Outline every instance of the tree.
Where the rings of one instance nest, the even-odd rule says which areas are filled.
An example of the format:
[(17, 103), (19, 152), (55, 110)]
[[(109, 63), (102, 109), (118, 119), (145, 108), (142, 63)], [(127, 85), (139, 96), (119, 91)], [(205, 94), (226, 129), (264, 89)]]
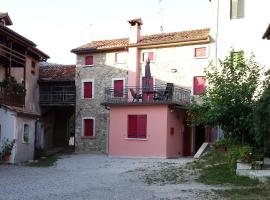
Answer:
[(263, 151), (265, 155), (270, 156), (270, 89), (269, 82), (267, 82), (266, 87), (260, 99), (257, 101), (256, 106), (254, 110), (253, 121), (254, 133), (255, 139), (258, 145)]
[(211, 63), (205, 71), (207, 84), (206, 92), (200, 95), (202, 100), (200, 104), (197, 100), (193, 99), (189, 107), (188, 115), (192, 125), (220, 126), (224, 131), (226, 137), (230, 137), (240, 142), (251, 142), (253, 137), (251, 133), (254, 106), (257, 98), (261, 93), (262, 77), (261, 69), (262, 69), (258, 63), (254, 61), (254, 54), (249, 59), (245, 59), (243, 51), (236, 52), (233, 49), (228, 56), (223, 61), (219, 59), (219, 67), (213, 66)]

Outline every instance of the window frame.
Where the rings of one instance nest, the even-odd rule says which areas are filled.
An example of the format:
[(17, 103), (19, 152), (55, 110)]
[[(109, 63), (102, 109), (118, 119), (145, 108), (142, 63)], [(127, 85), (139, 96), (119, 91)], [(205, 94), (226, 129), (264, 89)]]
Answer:
[(205, 80), (205, 91), (206, 89), (206, 79), (204, 75), (200, 75), (196, 76), (193, 76), (193, 89), (192, 87), (193, 91), (192, 90), (193, 95), (197, 95), (195, 96), (202, 94), (200, 93), (195, 94), (195, 78), (198, 77), (203, 77)]
[(127, 58), (123, 59), (125, 60), (120, 62), (117, 60), (117, 55), (119, 54), (123, 54), (124, 56), (125, 52), (115, 52), (115, 61), (114, 59), (116, 65), (117, 64), (122, 64), (127, 63)]
[[(82, 126), (81, 133), (81, 137), (84, 138), (95, 138), (96, 134), (95, 127), (95, 117), (82, 117), (82, 121), (81, 128)], [(93, 135), (91, 136), (85, 136), (84, 130), (85, 126), (84, 120), (86, 119), (90, 119), (93, 120)]]
[(123, 98), (124, 97), (125, 85), (125, 78), (112, 78), (112, 85), (113, 91), (114, 93), (114, 81), (121, 80), (123, 81), (123, 96), (121, 97), (115, 97), (113, 93), (113, 99), (114, 98)]
[(151, 61), (150, 59), (150, 63), (152, 63), (156, 62), (156, 51), (154, 50), (145, 50), (141, 51), (141, 60), (140, 58), (141, 63), (145, 63), (147, 61), (145, 60), (144, 59), (144, 54), (147, 53), (147, 54), (152, 52), (153, 54), (153, 60)]
[[(127, 139), (136, 140), (147, 140), (148, 135), (147, 132), (147, 114), (128, 114), (127, 117)], [(137, 129), (138, 121), (138, 116), (145, 116), (145, 137), (139, 137), (138, 128)], [(129, 131), (130, 127), (129, 125), (130, 121), (129, 121), (130, 119), (128, 118), (132, 116), (136, 116), (137, 117), (136, 124), (136, 137), (130, 137), (129, 134), (130, 136)]]
[[(24, 122), (23, 127), (22, 142), (24, 144), (29, 144), (30, 142), (30, 125), (25, 123)], [(28, 127), (27, 131), (28, 129), (28, 141), (25, 140), (25, 132), (26, 134), (25, 129), (26, 131), (25, 127)]]
[[(245, 18), (245, 2), (246, 4), (245, 0), (235, 0), (237, 1), (237, 5), (236, 9), (237, 11), (235, 16), (233, 16), (233, 0), (230, 0), (230, 20), (241, 19)], [(243, 1), (243, 16), (238, 16), (240, 15), (238, 9), (239, 1)]]
[[(85, 79), (81, 80), (81, 99), (94, 99), (94, 93), (95, 95), (94, 87), (95, 89), (94, 84), (94, 79)], [(92, 97), (90, 98), (85, 98), (84, 95), (84, 83), (87, 82), (92, 82)]]
[[(208, 58), (209, 53), (207, 52), (209, 51), (207, 46), (201, 46), (199, 47), (195, 47), (194, 50), (194, 58), (197, 59), (203, 59)], [(205, 56), (196, 56), (196, 49), (205, 49)]]
[[(93, 55), (89, 55), (85, 55), (84, 60), (84, 66), (86, 66), (90, 67), (94, 66), (94, 56)], [(88, 65), (90, 64), (86, 64), (86, 60), (88, 56), (89, 57), (90, 56), (92, 57), (92, 64)]]

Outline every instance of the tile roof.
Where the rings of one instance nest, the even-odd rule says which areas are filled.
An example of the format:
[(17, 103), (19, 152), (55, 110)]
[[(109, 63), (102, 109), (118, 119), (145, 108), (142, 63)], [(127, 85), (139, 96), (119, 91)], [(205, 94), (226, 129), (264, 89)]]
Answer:
[(18, 114), (25, 115), (31, 117), (38, 117), (39, 115), (39, 113), (32, 111), (25, 109), (27, 108), (21, 107), (11, 106), (2, 104), (1, 103), (0, 108), (2, 107), (8, 109), (17, 113)]
[(208, 39), (210, 30), (209, 28), (205, 29), (202, 29), (185, 31), (157, 34), (141, 36), (141, 38), (138, 42), (138, 43), (133, 44), (129, 44), (129, 42), (128, 38), (124, 38), (108, 40), (92, 41), (92, 42), (71, 50), (71, 52), (75, 53), (90, 52), (95, 52), (107, 50), (114, 50), (124, 48), (131, 46), (146, 46), (150, 45), (167, 44), (181, 42), (195, 41)]
[(75, 65), (67, 65), (48, 63), (41, 63), (39, 69), (39, 81), (45, 82), (50, 81), (75, 81)]

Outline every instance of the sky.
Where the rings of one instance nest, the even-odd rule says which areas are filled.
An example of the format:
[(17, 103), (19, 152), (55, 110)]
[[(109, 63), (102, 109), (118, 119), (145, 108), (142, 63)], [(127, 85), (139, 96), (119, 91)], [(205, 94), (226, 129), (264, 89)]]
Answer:
[(70, 52), (72, 49), (88, 43), (94, 40), (98, 40), (128, 37), (128, 25), (127, 20), (140, 17), (143, 21), (142, 34), (145, 35), (161, 33), (160, 26), (163, 25), (163, 31), (168, 32), (210, 27), (209, 19), (210, 17), (210, 4), (208, 0), (0, 0), (0, 12), (8, 12), (13, 24), (10, 28), (20, 34), (34, 42), (38, 48), (50, 56), (49, 62), (63, 64), (75, 64), (76, 58), (74, 54)]

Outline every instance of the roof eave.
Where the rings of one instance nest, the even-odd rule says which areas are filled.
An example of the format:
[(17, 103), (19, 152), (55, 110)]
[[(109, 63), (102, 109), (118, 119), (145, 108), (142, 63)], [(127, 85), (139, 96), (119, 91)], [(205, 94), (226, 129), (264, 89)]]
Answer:
[(72, 49), (71, 52), (77, 54), (92, 53), (97, 53), (109, 51), (118, 50), (123, 50), (127, 49), (127, 46), (122, 46), (120, 47), (116, 47), (104, 48), (100, 49), (96, 48), (92, 48), (76, 49)]

